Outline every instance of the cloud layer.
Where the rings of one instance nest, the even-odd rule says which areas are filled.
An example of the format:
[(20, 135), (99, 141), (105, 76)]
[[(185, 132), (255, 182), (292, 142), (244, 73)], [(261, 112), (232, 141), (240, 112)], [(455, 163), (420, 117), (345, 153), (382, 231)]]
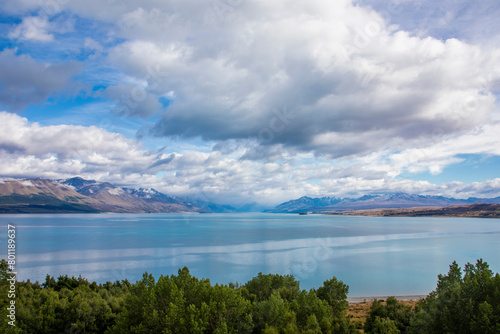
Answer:
[[(496, 99), (500, 86), (500, 49), (494, 45), (499, 34), (485, 24), (496, 25), (491, 18), (498, 8), (490, 0), (477, 5), (445, 1), (437, 5), (427, 1), (311, 1), (293, 4), (288, 1), (241, 0), (233, 1), (215, 0), (201, 5), (196, 1), (120, 1), (42, 1), (21, 0), (14, 6), (8, 2), (0, 5), (4, 12), (19, 18), (6, 35), (15, 42), (54, 48), (63, 41), (70, 41), (76, 53), (63, 61), (44, 61), (14, 48), (5, 48), (0, 53), (0, 104), (5, 110), (16, 111), (65, 94), (73, 84), (98, 88), (87, 93), (114, 103), (115, 107), (102, 113), (112, 112), (126, 119), (138, 119), (149, 124), (136, 130), (140, 139), (182, 143), (202, 142), (213, 147), (212, 151), (167, 147), (165, 153), (158, 153), (118, 134), (95, 127), (66, 125), (44, 127), (9, 113), (0, 114), (6, 124), (10, 124), (2, 138), (2, 155), (9, 163), (4, 166), (3, 174), (52, 176), (76, 174), (128, 184), (151, 183), (162, 190), (180, 194), (205, 193), (220, 199), (242, 198), (279, 200), (302, 195), (349, 195), (381, 191), (402, 191), (464, 196), (484, 193), (499, 195), (497, 179), (469, 185), (460, 182), (438, 185), (423, 181), (404, 180), (399, 176), (424, 172), (437, 175), (451, 165), (460, 163), (460, 154), (499, 156), (500, 114)], [(77, 35), (69, 28), (86, 21), (93, 36)], [(418, 19), (404, 21), (411, 9)], [(486, 24), (474, 18), (475, 13), (485, 18)], [(469, 35), (464, 22), (474, 25)]]
[(30, 56), (25, 54), (17, 55), (15, 49), (4, 49), (0, 54), (0, 106), (11, 108), (13, 110), (18, 110), (33, 104), (38, 104), (44, 102), (54, 94), (63, 91), (69, 87), (71, 82), (71, 77), (80, 73), (82, 68), (81, 64), (74, 62), (50, 64), (39, 62), (34, 59)]
[[(133, 116), (148, 116), (157, 111), (163, 117), (150, 128), (150, 134), (157, 136), (200, 137), (206, 140), (252, 139), (265, 146), (279, 144), (282, 148), (335, 158), (362, 155), (382, 148), (397, 150), (409, 145), (418, 147), (424, 141), (469, 130), (489, 120), (495, 107), (495, 97), (491, 92), (499, 78), (500, 53), (496, 50), (484, 52), (478, 47), (453, 39), (442, 41), (430, 37), (420, 38), (390, 26), (383, 16), (372, 10), (354, 6), (348, 1), (329, 3), (314, 1), (307, 4), (291, 6), (285, 2), (245, 2), (226, 13), (223, 22), (185, 20), (181, 6), (165, 10), (140, 8), (122, 16), (122, 31), (134, 38), (112, 49), (108, 58), (130, 77), (145, 82), (137, 93), (135, 107), (126, 109)], [(154, 101), (169, 94), (170, 101), (166, 112)], [(172, 31), (167, 37), (162, 31)], [(119, 88), (110, 87), (110, 93)], [(134, 98), (131, 87), (129, 96)]]
[[(417, 181), (394, 178), (407, 168), (431, 169), (452, 159), (454, 150), (442, 156), (436, 153), (447, 145), (428, 148), (427, 152), (404, 151), (397, 154), (374, 154), (355, 161), (348, 161), (334, 165), (329, 162), (318, 163), (310, 154), (300, 154), (285, 162), (265, 162), (241, 159), (247, 151), (238, 146), (231, 153), (216, 151), (209, 153), (193, 151), (166, 153), (150, 151), (124, 136), (92, 126), (88, 127), (67, 125), (43, 126), (11, 113), (0, 112), (0, 157), (3, 163), (0, 167), (0, 176), (62, 178), (79, 176), (136, 187), (151, 187), (174, 195), (200, 197), (207, 200), (237, 204), (247, 201), (254, 201), (268, 205), (304, 195), (315, 196), (360, 196), (367, 193), (406, 191), (411, 193), (436, 194), (465, 198), (470, 196), (483, 197), (500, 196), (500, 179), (469, 184), (458, 182), (437, 185), (424, 181)], [(474, 149), (469, 137), (464, 137), (456, 151), (476, 153), (481, 151), (500, 155), (493, 134), (489, 134), (491, 141), (490, 146)]]

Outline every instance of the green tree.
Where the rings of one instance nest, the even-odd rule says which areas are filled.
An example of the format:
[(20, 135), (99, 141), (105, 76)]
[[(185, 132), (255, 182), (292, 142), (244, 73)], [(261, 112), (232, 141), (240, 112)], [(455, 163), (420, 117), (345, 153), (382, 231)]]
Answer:
[(376, 316), (372, 322), (370, 331), (364, 333), (381, 334), (397, 334), (401, 332), (398, 329), (395, 321), (388, 318), (381, 318), (377, 316)]
[(283, 299), (290, 301), (294, 299), (300, 292), (300, 283), (296, 281), (293, 275), (265, 274), (260, 273), (255, 277), (253, 278), (244, 285), (242, 290), (244, 297), (253, 302), (260, 302), (269, 299), (274, 292), (278, 292)]
[(295, 312), (297, 320), (297, 324), (299, 328), (307, 328), (307, 322), (311, 315), (314, 315), (316, 320), (322, 323), (325, 331), (329, 331), (332, 323), (334, 319), (334, 315), (330, 306), (327, 302), (319, 298), (314, 290), (310, 290), (309, 292), (302, 290), (296, 298), (291, 302), (291, 309)]
[(323, 333), (315, 315), (313, 314), (311, 314), (307, 319), (305, 327), (302, 333), (305, 334), (321, 334)]
[(251, 303), (243, 298), (239, 290), (223, 285), (211, 286), (209, 280), (200, 280), (190, 275), (189, 270), (185, 267), (178, 270), (178, 275), (161, 276), (156, 283), (151, 274), (144, 274), (143, 279), (130, 287), (130, 293), (126, 298), (123, 312), (119, 316), (116, 324), (108, 333), (250, 333), (253, 328), (251, 313)]
[(388, 297), (385, 306), (379, 301), (375, 300), (372, 304), (369, 314), (364, 327), (365, 333), (380, 333), (380, 325), (388, 326), (389, 321), (383, 321), (386, 320), (390, 320), (390, 322), (396, 326), (398, 332), (406, 333), (407, 330), (410, 324), (410, 320), (412, 313), (411, 307), (404, 305), (404, 303), (400, 302), (394, 297)]
[(16, 299), (18, 324), (23, 333), (57, 333), (61, 332), (74, 333), (104, 333), (108, 327), (114, 325), (116, 315), (107, 303), (116, 297), (108, 294), (106, 300), (98, 292), (91, 289), (89, 285), (83, 285), (69, 289), (65, 287), (57, 291), (52, 288), (43, 288), (36, 283), (24, 282), (18, 282), (18, 294)]
[[(17, 327), (9, 325), (8, 322), (12, 320), (7, 317), (10, 313), (7, 308), (11, 307), (10, 301), (14, 299), (9, 298), (10, 282), (8, 279), (11, 278), (11, 274), (9, 273), (8, 264), (5, 259), (1, 259), (0, 262), (0, 313), (1, 320), (0, 325), (0, 333), (21, 333), (21, 330)], [(15, 305), (16, 309), (18, 308), (18, 305)], [(15, 325), (18, 321), (16, 318)]]
[(286, 327), (285, 316), (290, 310), (289, 305), (281, 296), (279, 292), (275, 291), (270, 296), (268, 299), (255, 303), (254, 304), (253, 318), (255, 323), (255, 330), (259, 332), (269, 327), (275, 328), (279, 330)]
[(459, 334), (500, 333), (500, 276), (490, 270), (488, 264), (480, 259), (474, 265), (467, 263), (463, 270), (463, 276), (456, 262), (451, 265), (447, 275), (439, 275), (436, 290), (417, 305), (415, 314), (412, 318), (409, 333), (452, 333)]
[(331, 307), (335, 316), (338, 317), (342, 316), (345, 312), (348, 306), (347, 297), (349, 289), (349, 286), (345, 284), (340, 280), (334, 277), (332, 279), (325, 281), (322, 287), (318, 288), (317, 292), (317, 296), (321, 299), (326, 301)]

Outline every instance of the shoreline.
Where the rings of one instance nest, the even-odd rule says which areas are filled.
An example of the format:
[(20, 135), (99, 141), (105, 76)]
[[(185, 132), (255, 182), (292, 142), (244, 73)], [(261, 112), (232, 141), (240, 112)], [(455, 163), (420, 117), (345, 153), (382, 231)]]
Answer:
[[(387, 300), (387, 298), (392, 296), (390, 295), (385, 295), (381, 296), (377, 296), (355, 297), (348, 297), (347, 300), (349, 304), (350, 305), (367, 302), (371, 302), (375, 300)], [(391, 297), (395, 297), (398, 301), (418, 301), (427, 297), (429, 295), (402, 295), (398, 296), (393, 296)]]

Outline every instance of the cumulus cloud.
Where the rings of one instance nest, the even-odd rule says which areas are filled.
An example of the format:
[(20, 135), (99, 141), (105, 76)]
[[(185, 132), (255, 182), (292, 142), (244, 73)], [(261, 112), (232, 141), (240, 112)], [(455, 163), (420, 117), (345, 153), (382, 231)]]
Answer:
[(262, 145), (273, 145), (335, 158), (362, 155), (382, 148), (400, 149), (401, 145), (418, 146), (423, 138), (465, 132), (487, 121), (495, 105), (495, 97), (490, 90), (500, 75), (498, 64), (500, 54), (499, 50), (486, 52), (480, 48), (455, 39), (441, 40), (430, 37), (417, 37), (391, 26), (384, 16), (368, 8), (354, 6), (349, 0), (330, 3), (315, 1), (292, 6), (285, 2), (250, 1), (242, 3), (230, 13), (231, 18), (222, 22), (193, 21), (199, 10), (189, 16), (183, 16), (189, 5), (172, 4), (165, 8), (137, 8), (123, 15), (121, 23), (123, 33), (132, 38), (111, 51), (108, 59), (131, 77), (144, 81), (145, 97), (155, 102), (127, 109), (130, 115), (146, 117), (161, 110), (154, 100), (168, 92), (175, 94), (161, 120), (149, 129), (153, 136), (193, 138), (218, 141), (247, 139), (256, 140)]
[[(406, 32), (391, 24), (391, 20), (407, 6), (406, 2), (393, 2), (381, 8), (377, 1), (365, 1), (358, 5), (349, 0), (326, 2), (318, 0), (293, 5), (285, 1), (254, 1), (199, 5), (193, 1), (172, 1), (167, 3), (122, 1), (118, 7), (111, 2), (93, 1), (84, 4), (72, 2), (58, 4), (58, 11), (68, 10), (84, 17), (116, 23), (120, 34), (126, 41), (110, 49), (108, 61), (123, 72), (125, 81), (106, 90), (104, 95), (115, 101), (120, 112), (136, 117), (148, 117), (162, 113), (162, 117), (148, 132), (158, 137), (202, 138), (208, 141), (252, 139), (264, 146), (274, 145), (294, 151), (314, 152), (319, 156), (334, 158), (362, 155), (381, 148), (400, 149), (401, 145), (419, 146), (422, 138), (463, 132), (487, 121), (494, 107), (495, 97), (491, 92), (500, 75), (498, 50), (486, 50), (453, 38), (442, 40)], [(276, 111), (287, 109), (285, 117), (276, 117)], [(26, 10), (34, 5), (29, 1), (21, 1)], [(420, 7), (429, 6), (424, 0)]]
[[(298, 154), (295, 159), (274, 162), (255, 159), (240, 159), (247, 151), (239, 149), (223, 155), (222, 147), (211, 152), (188, 151), (184, 152), (151, 152), (134, 141), (94, 126), (87, 127), (70, 125), (42, 126), (12, 113), (0, 112), (0, 157), (3, 163), (0, 167), (0, 176), (62, 178), (77, 176), (111, 182), (115, 184), (139, 187), (151, 187), (169, 194), (181, 196), (195, 196), (215, 202), (238, 204), (253, 201), (269, 205), (306, 195), (311, 196), (355, 197), (370, 193), (405, 191), (411, 193), (436, 194), (461, 197), (480, 196), (491, 197), (500, 195), (499, 179), (469, 184), (459, 182), (437, 185), (424, 181), (415, 181), (395, 178), (400, 172), (391, 175), (394, 165), (406, 167), (401, 157), (391, 156), (393, 162), (384, 164), (383, 157), (376, 153), (355, 161), (344, 161), (333, 165), (329, 162), (316, 162), (311, 154)], [(493, 138), (492, 144), (488, 152), (493, 152)]]
[(370, 6), (383, 13), (390, 19), (391, 23), (397, 24), (403, 29), (414, 33), (418, 35), (430, 35), (440, 39), (446, 39), (452, 37), (463, 39), (474, 44), (493, 45), (497, 45), (500, 39), (500, 35), (497, 28), (497, 18), (500, 13), (500, 9), (496, 0), (487, 0), (472, 2), (465, 0), (445, 0), (437, 2), (430, 0), (409, 1), (403, 0), (386, 1), (382, 0), (357, 0), (356, 2), (364, 6)]
[[(498, 180), (474, 184), (452, 183), (437, 186), (428, 182), (397, 179), (403, 173), (441, 173), (447, 166), (460, 162), (459, 154), (482, 154), (499, 155), (499, 120), (495, 94), (500, 86), (500, 51), (494, 43), (497, 29), (491, 29), (483, 35), (473, 13), (480, 13), (490, 23), (497, 16), (484, 14), (492, 6), (489, 0), (475, 6), (462, 1), (445, 1), (431, 8), (431, 1), (330, 1), (314, 0), (298, 3), (286, 1), (210, 1), (203, 4), (191, 0), (155, 1), (90, 1), (43, 2), (19, 0), (14, 7), (9, 1), (0, 4), (3, 11), (25, 16), (22, 22), (11, 30), (10, 38), (49, 41), (56, 37), (50, 27), (59, 13), (66, 12), (114, 29), (102, 32), (115, 42), (82, 37), (82, 47), (99, 54), (118, 75), (98, 93), (116, 104), (112, 111), (124, 117), (155, 119), (155, 123), (140, 129), (139, 137), (151, 136), (170, 140), (205, 141), (204, 145), (214, 147), (210, 153), (194, 151), (155, 153), (142, 148), (136, 142), (95, 127), (43, 127), (8, 114), (1, 116), (29, 137), (4, 136), (0, 145), (0, 151), (7, 162), (5, 173), (39, 171), (41, 176), (77, 174), (128, 185), (151, 185), (160, 190), (179, 195), (202, 193), (222, 201), (240, 198), (275, 202), (301, 196), (355, 196), (373, 192), (394, 191), (450, 195), (479, 193), (498, 194)], [(8, 49), (0, 52), (0, 104), (15, 109), (39, 102), (64, 88), (80, 68), (75, 64), (44, 64)], [(413, 7), (433, 22), (416, 19), (429, 27), (404, 25)], [(465, 21), (477, 24), (466, 37)], [(36, 20), (42, 29), (31, 31), (28, 23)]]
[(50, 64), (38, 62), (29, 55), (23, 54), (16, 54), (16, 49), (6, 49), (0, 52), (0, 105), (11, 108), (15, 110), (23, 108), (31, 104), (37, 104), (44, 101), (53, 94), (67, 89), (70, 84), (71, 77), (81, 72), (83, 66), (76, 62)]
[(119, 174), (127, 172), (139, 173), (145, 169), (153, 162), (153, 158), (134, 141), (127, 139), (121, 135), (109, 132), (94, 126), (88, 127), (68, 125), (42, 126), (37, 123), (29, 123), (27, 119), (11, 113), (0, 112), (0, 153), (4, 162), (1, 173), (3, 175), (41, 177), (85, 175), (95, 176), (113, 174)]

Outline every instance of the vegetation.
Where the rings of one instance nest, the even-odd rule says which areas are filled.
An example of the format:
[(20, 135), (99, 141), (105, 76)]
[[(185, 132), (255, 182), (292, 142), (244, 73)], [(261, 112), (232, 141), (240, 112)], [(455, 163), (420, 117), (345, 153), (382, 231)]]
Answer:
[(374, 301), (371, 307), (369, 315), (364, 326), (365, 333), (406, 333), (408, 327), (410, 323), (410, 318), (412, 314), (412, 308), (403, 304), (403, 303), (397, 301), (395, 297), (389, 297), (384, 305), (379, 301)]
[[(190, 274), (185, 266), (177, 275), (162, 276), (156, 281), (152, 274), (145, 273), (140, 281), (134, 284), (124, 281), (104, 284), (90, 283), (85, 279), (65, 276), (55, 277), (47, 276), (44, 283), (16, 282), (16, 328), (9, 325), (3, 320), (0, 328), (1, 333), (283, 333), (357, 333), (346, 317), (348, 286), (335, 278), (325, 282), (325, 286), (315, 291), (300, 290), (299, 283), (292, 275), (265, 275), (261, 273), (245, 284), (212, 285), (208, 279), (198, 279)], [(3, 259), (0, 266), (2, 318), (6, 320), (8, 279), (7, 263)]]
[(333, 213), (330, 214), (351, 215), (374, 216), (394, 217), (396, 216), (415, 217), (463, 217), (486, 218), (500, 218), (500, 204), (485, 204), (478, 203), (474, 204), (444, 207), (418, 208), (385, 209), (363, 210), (358, 210)]
[(494, 275), (487, 263), (479, 259), (475, 265), (467, 263), (462, 271), (455, 261), (451, 266), (447, 275), (439, 275), (436, 289), (425, 299), (417, 305), (415, 314), (412, 318), (409, 333), (456, 333), (487, 334), (500, 333), (500, 277), (498, 273)]
[[(0, 316), (4, 319), (0, 324), (0, 332), (7, 333), (280, 333), (358, 333), (356, 327), (361, 323), (352, 324), (346, 315), (348, 286), (335, 278), (325, 281), (322, 287), (308, 291), (300, 289), (299, 282), (291, 275), (260, 274), (244, 284), (212, 285), (208, 279), (198, 279), (190, 274), (188, 268), (179, 269), (177, 275), (161, 276), (156, 280), (151, 274), (145, 273), (142, 279), (133, 284), (125, 280), (102, 284), (92, 283), (81, 277), (60, 276), (56, 279), (48, 275), (43, 283), (17, 282), (15, 303), (16, 311), (15, 328), (7, 323), (8, 315), (10, 276), (6, 260), (0, 260)], [(500, 333), (500, 275), (494, 275), (485, 262), (478, 260), (476, 265), (466, 264), (463, 273), (454, 261), (447, 276), (439, 275), (437, 287), (428, 297), (417, 304), (415, 310), (391, 297), (385, 303), (373, 302), (363, 329), (365, 333)]]

